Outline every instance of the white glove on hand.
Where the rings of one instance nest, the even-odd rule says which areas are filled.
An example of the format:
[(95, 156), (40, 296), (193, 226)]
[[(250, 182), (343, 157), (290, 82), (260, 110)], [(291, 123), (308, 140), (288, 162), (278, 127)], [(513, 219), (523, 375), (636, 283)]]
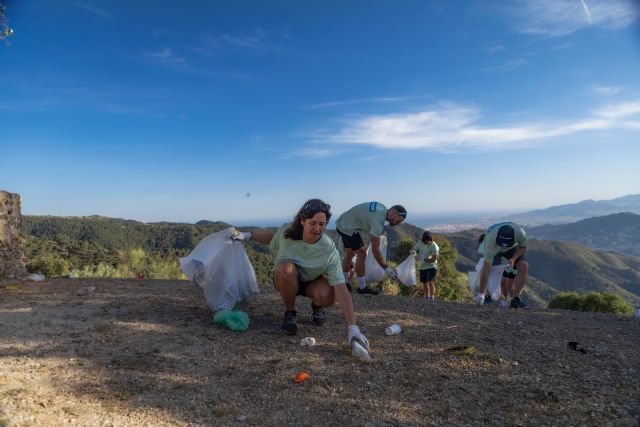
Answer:
[(250, 240), (252, 233), (250, 232), (243, 232), (236, 230), (234, 230), (231, 235), (231, 239), (238, 241), (246, 241)]
[(411, 250), (409, 253), (410, 255), (417, 256), (417, 252), (415, 250)]
[(395, 281), (398, 280), (398, 277), (396, 273), (390, 267), (386, 267), (388, 268), (385, 268), (385, 272), (390, 279)]
[(366, 350), (369, 350), (369, 343), (365, 336), (361, 333), (357, 325), (350, 325), (348, 328), (348, 344), (350, 348), (354, 340), (358, 341)]
[(479, 306), (484, 304), (485, 296), (485, 294), (483, 293), (478, 293), (475, 298), (474, 300), (476, 305), (478, 305)]

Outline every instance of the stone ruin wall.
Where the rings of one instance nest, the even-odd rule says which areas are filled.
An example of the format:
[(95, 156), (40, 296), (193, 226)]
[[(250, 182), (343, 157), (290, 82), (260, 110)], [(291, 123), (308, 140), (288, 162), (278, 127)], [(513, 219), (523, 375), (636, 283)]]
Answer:
[(0, 190), (0, 278), (16, 278), (26, 275), (24, 253), (23, 251), (24, 241), (20, 235), (21, 223), (21, 199), (19, 194), (10, 193)]

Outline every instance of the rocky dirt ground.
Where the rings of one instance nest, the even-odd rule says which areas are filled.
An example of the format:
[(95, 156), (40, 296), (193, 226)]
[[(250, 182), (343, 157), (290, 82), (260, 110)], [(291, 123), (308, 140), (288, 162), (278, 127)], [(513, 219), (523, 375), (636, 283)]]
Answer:
[[(12, 280), (0, 280), (0, 426), (53, 425), (119, 426), (128, 425), (344, 425), (638, 425), (640, 420), (640, 319), (607, 315), (544, 310), (514, 310), (440, 302), (433, 305), (403, 297), (353, 295), (361, 327), (371, 343), (372, 362), (358, 362), (351, 357), (346, 346), (346, 327), (337, 307), (330, 309), (326, 326), (319, 328), (311, 326), (309, 301), (300, 297), (298, 308), (302, 332), (295, 338), (280, 333), (281, 302), (271, 286), (262, 286), (259, 300), (250, 307), (251, 327), (246, 332), (232, 332), (214, 325), (200, 289), (188, 282), (58, 279), (38, 283)], [(385, 327), (396, 322), (403, 326), (401, 335), (385, 336)], [(449, 350), (457, 346), (475, 346), (476, 354), (457, 354)], [(295, 385), (294, 376), (302, 369), (310, 373), (310, 380)], [(314, 347), (299, 347), (300, 338), (314, 336), (318, 344)], [(78, 290), (88, 284), (97, 288), (87, 296), (77, 296)], [(568, 343), (577, 342), (573, 350)]]

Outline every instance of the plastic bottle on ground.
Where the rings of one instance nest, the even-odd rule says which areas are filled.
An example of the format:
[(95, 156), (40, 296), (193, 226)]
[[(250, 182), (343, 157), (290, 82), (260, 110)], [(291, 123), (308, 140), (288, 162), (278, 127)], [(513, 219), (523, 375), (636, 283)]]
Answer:
[(396, 335), (400, 333), (401, 332), (401, 328), (399, 324), (393, 324), (388, 327), (387, 327), (385, 331), (386, 335)]

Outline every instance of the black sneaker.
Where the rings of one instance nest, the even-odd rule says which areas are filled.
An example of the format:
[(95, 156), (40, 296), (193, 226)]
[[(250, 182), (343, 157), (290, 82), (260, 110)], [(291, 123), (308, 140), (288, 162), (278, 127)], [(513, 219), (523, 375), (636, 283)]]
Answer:
[(486, 295), (488, 296), (485, 296), (484, 304), (487, 305), (491, 305), (493, 303), (493, 299), (492, 299), (491, 295)]
[(513, 308), (527, 308), (527, 305), (523, 302), (521, 301), (519, 297), (512, 298), (510, 306)]
[(282, 327), (288, 335), (296, 335), (298, 330), (296, 319), (296, 311), (285, 311)]
[(358, 288), (357, 291), (358, 294), (371, 295), (378, 295), (379, 291), (373, 289), (369, 287), (364, 287), (366, 288)]
[(324, 308), (322, 307), (316, 307), (312, 301), (311, 305), (313, 313), (312, 316), (312, 323), (317, 326), (322, 326), (325, 324), (326, 320), (326, 313)]

